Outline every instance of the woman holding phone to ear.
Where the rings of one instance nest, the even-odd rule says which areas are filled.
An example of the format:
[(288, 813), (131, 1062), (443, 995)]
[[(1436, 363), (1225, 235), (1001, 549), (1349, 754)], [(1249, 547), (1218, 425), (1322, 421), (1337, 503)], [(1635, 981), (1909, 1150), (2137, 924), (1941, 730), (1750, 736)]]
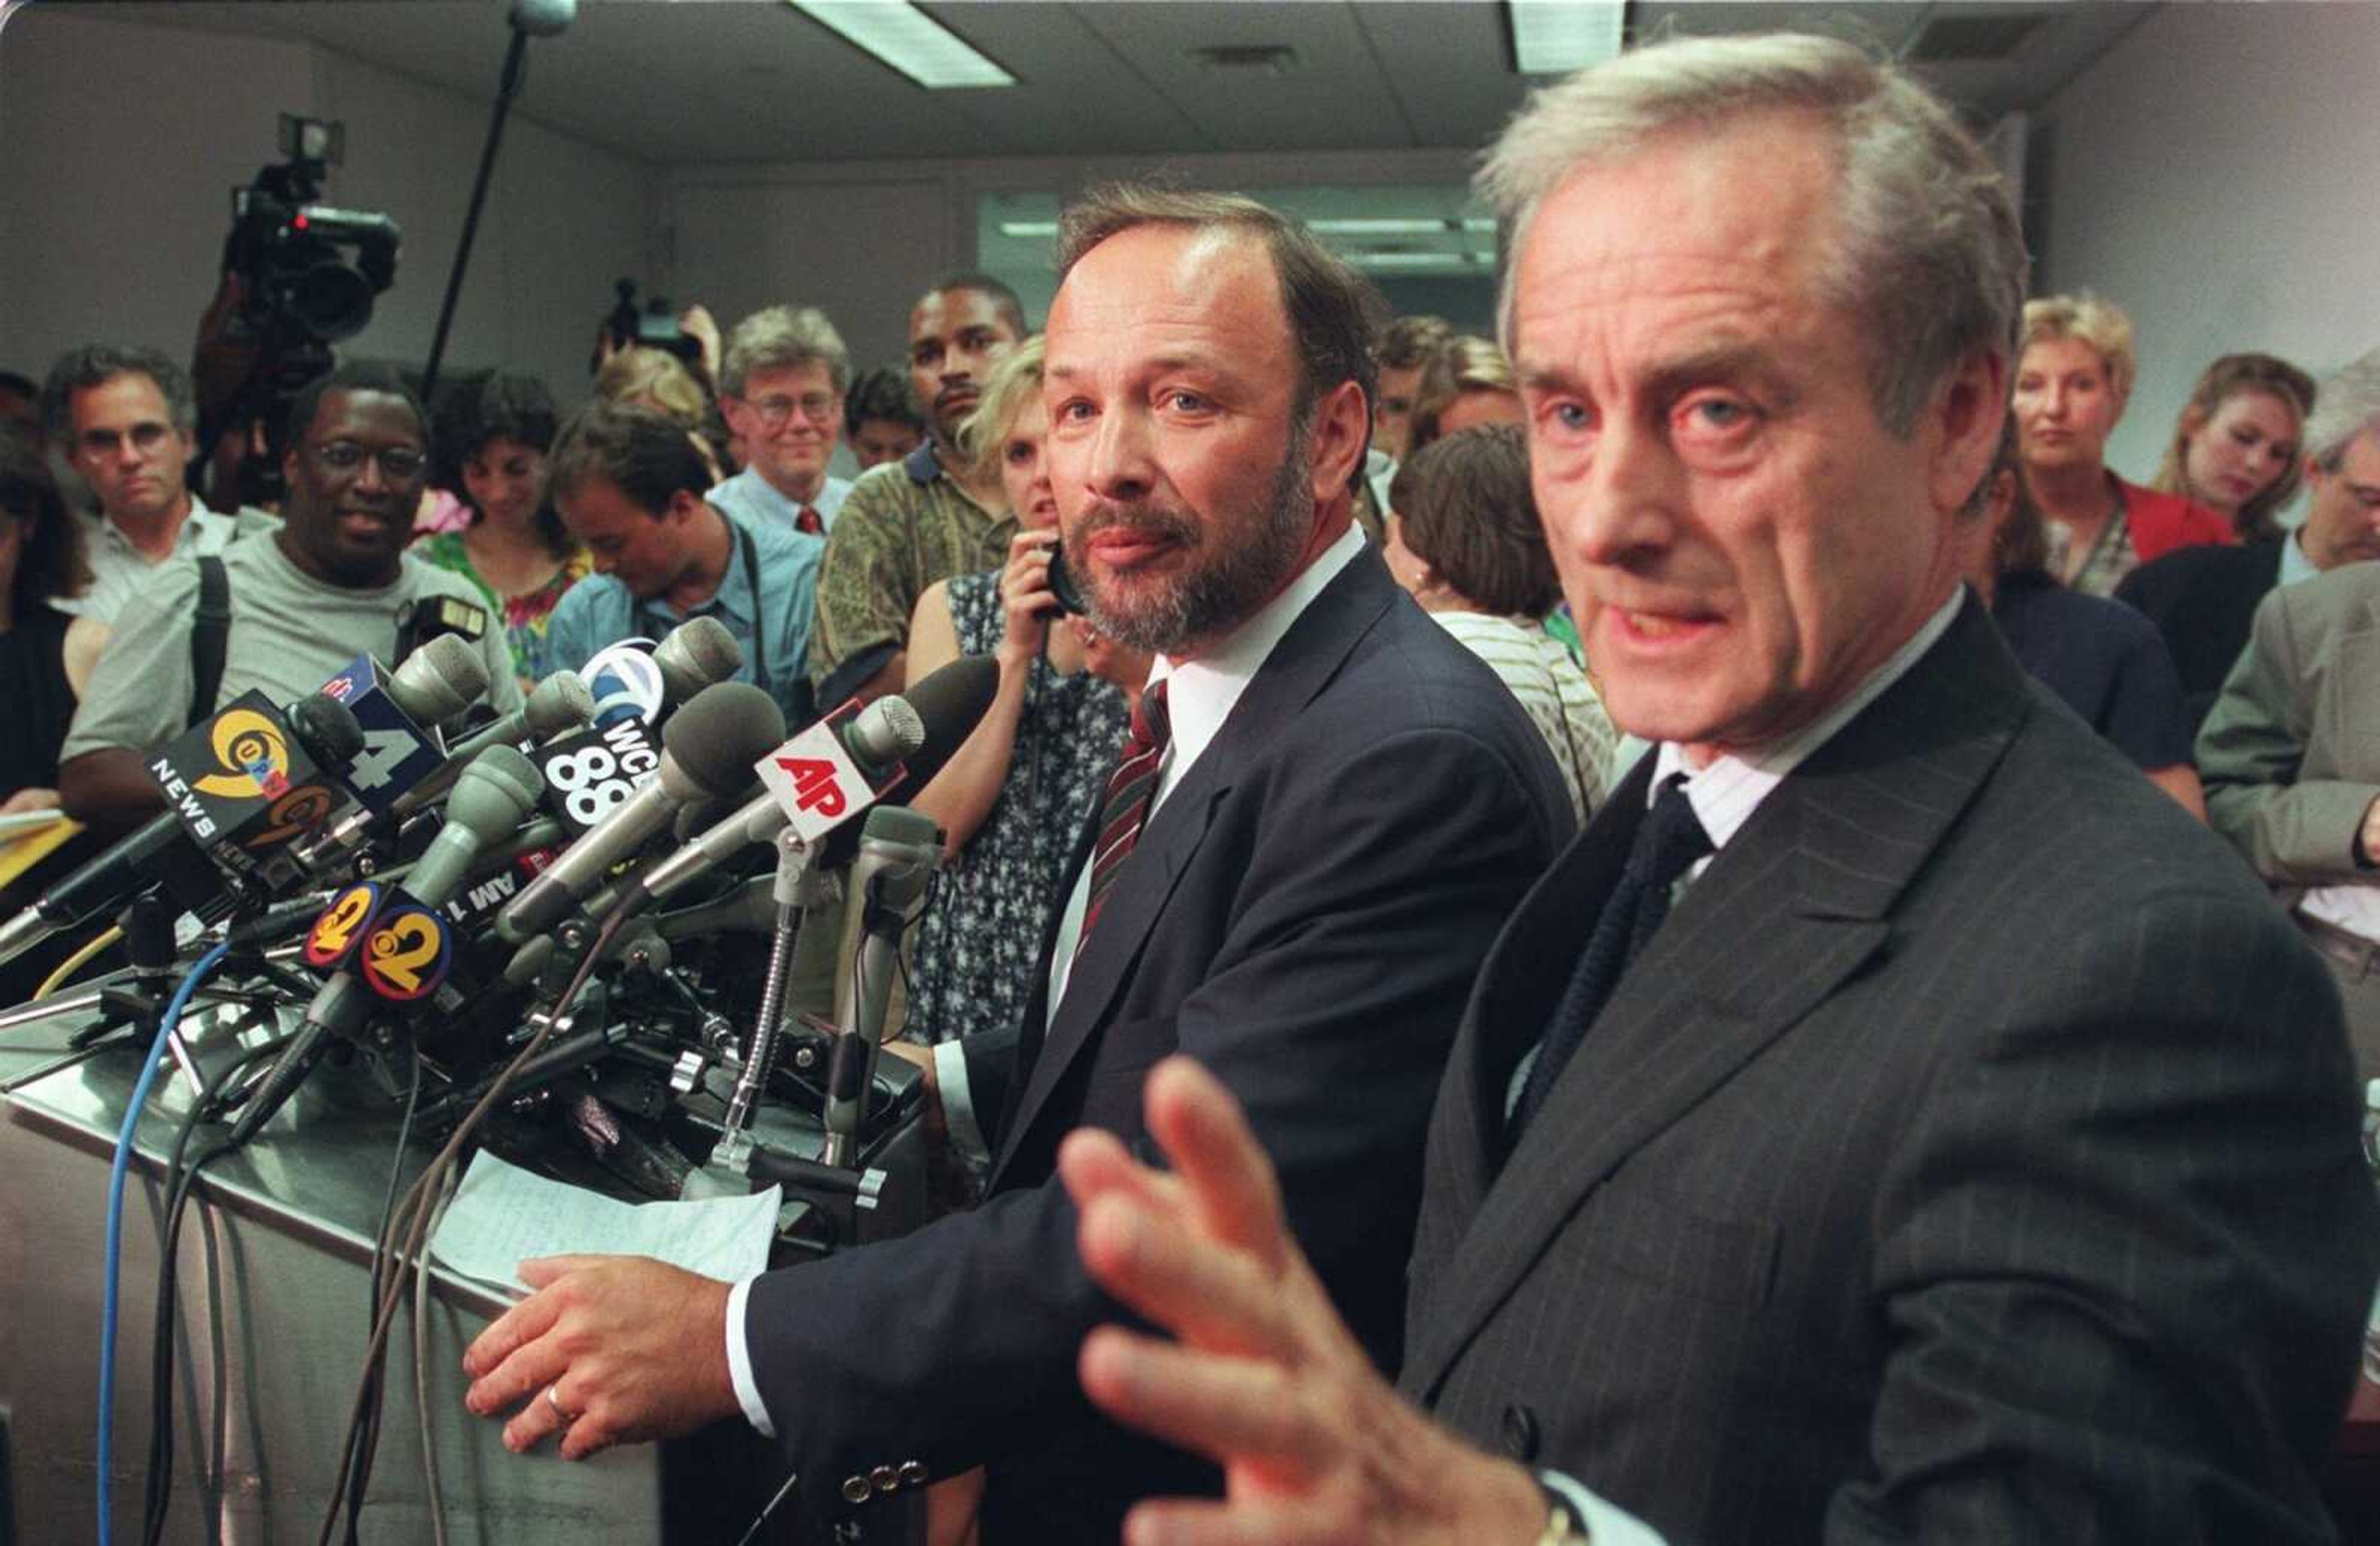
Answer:
[(1000, 663), (1000, 688), (985, 717), (939, 775), (910, 802), (946, 832), (946, 867), (937, 896), (916, 937), (905, 1037), (928, 1044), (1014, 1024), (1031, 992), (1033, 965), (1075, 839), (1094, 811), (1151, 660), (1148, 653), (1124, 650), (1077, 616), (1062, 616), (1049, 577), (1057, 541), (1057, 508), (1043, 455), (1049, 420), (1041, 400), (1042, 343), (1037, 336), (1015, 347), (996, 368), (961, 436), (968, 454), (995, 465), (1019, 525), (1005, 566), (936, 583), (920, 597), (912, 620), (905, 676), (912, 684), (964, 653), (991, 652)]

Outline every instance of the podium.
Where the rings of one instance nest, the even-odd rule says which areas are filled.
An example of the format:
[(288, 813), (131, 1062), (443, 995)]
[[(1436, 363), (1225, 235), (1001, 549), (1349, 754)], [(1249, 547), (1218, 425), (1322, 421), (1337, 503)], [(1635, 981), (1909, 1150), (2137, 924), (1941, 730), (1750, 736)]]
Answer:
[[(370, 1261), (397, 1137), (397, 1113), (382, 1108), (310, 1112), (310, 1087), (251, 1144), (210, 1164), (185, 1217), (177, 1265), (175, 1499), (166, 1539), (177, 1542), (312, 1541), (329, 1502), (370, 1327)], [(96, 1540), (98, 1388), (108, 1166), (141, 1055), (124, 1043), (71, 1062), (67, 1040), (89, 1016), (64, 1012), (0, 1031), (0, 1408), (6, 1415), (0, 1501), (13, 1500), (13, 1521), (0, 1514), (0, 1544)], [(500, 1426), (463, 1408), (462, 1350), (505, 1302), (484, 1286), (433, 1271), (426, 1335), (429, 1418), (449, 1540), (459, 1546), (735, 1539), (776, 1486), (765, 1443), (740, 1424), (723, 1425), (672, 1445), (622, 1447), (580, 1463), (504, 1451)], [(167, 1065), (142, 1115), (124, 1210), (113, 1440), (115, 1539), (139, 1540), (150, 1434), (152, 1337), (164, 1206), (164, 1173), (189, 1092)], [(432, 1540), (415, 1382), (409, 1302), (392, 1332), (380, 1432), (359, 1539), (408, 1544)], [(407, 1183), (428, 1159), (418, 1147), (403, 1160)], [(781, 1517), (763, 1540), (787, 1539)]]

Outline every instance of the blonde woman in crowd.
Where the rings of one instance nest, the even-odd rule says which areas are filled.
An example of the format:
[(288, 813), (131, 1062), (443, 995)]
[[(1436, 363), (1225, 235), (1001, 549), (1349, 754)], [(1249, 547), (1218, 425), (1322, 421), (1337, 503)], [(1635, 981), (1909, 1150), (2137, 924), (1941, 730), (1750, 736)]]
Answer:
[(2122, 414), (2137, 373), (2131, 323), (2119, 309), (2088, 294), (2042, 298), (2026, 303), (2012, 398), (2026, 489), (2049, 526), (2052, 573), (2063, 585), (2091, 594), (2107, 596), (2131, 568), (2186, 545), (2234, 542), (2231, 527), (2221, 516), (2180, 497), (2128, 483), (2105, 466), (2106, 441)]
[(1524, 422), (1517, 378), (1508, 359), (1493, 340), (1472, 335), (1455, 335), (1441, 346), (1425, 368), (1415, 393), (1406, 456), (1411, 456), (1439, 438), (1483, 424)]
[(2240, 542), (2253, 542), (2279, 535), (2275, 516), (2297, 493), (2302, 472), (2301, 431), (2315, 400), (2315, 383), (2307, 373), (2286, 361), (2260, 352), (2220, 356), (2203, 372), (2180, 415), (2163, 461), (2148, 487), (2197, 504), (2228, 519)]
[(911, 802), (947, 832), (947, 861), (935, 903), (917, 931), (905, 1035), (928, 1044), (1008, 1027), (1023, 1013), (1048, 916), (1058, 901), (1074, 845), (1097, 806), (1151, 660), (1099, 635), (1082, 617), (1062, 616), (1050, 578), (1057, 545), (1058, 513), (1043, 448), (1050, 423), (1041, 397), (1043, 342), (1036, 336), (1016, 347), (995, 368), (960, 436), (962, 449), (986, 475), (995, 471), (1019, 525), (1005, 566), (938, 581), (921, 595), (910, 628), (905, 678), (912, 685), (963, 653), (994, 653), (1001, 668), (998, 691), (982, 722), (936, 778)]

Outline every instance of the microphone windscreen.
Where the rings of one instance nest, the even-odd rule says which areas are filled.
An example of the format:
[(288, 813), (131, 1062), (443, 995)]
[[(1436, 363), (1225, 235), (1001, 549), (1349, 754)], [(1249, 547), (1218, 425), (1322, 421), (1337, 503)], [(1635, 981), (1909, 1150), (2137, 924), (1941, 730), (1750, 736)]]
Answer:
[(899, 788), (911, 795), (927, 785), (972, 733), (996, 697), (1000, 667), (992, 655), (964, 655), (932, 673), (902, 694), (925, 727), (922, 743), (917, 752), (905, 760), (908, 774)]
[(508, 836), (537, 804), (545, 782), (535, 764), (515, 747), (499, 743), (483, 750), (463, 771), (447, 800), (448, 822), (459, 822), (470, 829), (486, 845)]
[(670, 631), (654, 650), (653, 660), (662, 676), (669, 703), (686, 703), (707, 687), (729, 680), (743, 664), (743, 651), (727, 627), (716, 616), (705, 615), (687, 620)]
[(345, 703), (318, 692), (300, 699), (290, 704), (285, 713), (291, 731), (319, 767), (335, 769), (346, 767), (364, 748), (364, 734), (355, 713)]
[(387, 692), (409, 716), (425, 728), (453, 718), (486, 693), (491, 684), (487, 666), (476, 650), (457, 635), (441, 633), (419, 647), (391, 674)]
[(767, 692), (749, 684), (720, 681), (703, 689), (679, 709), (663, 728), (666, 765), (674, 763), (680, 774), (705, 795), (726, 798), (746, 787), (753, 779), (753, 765), (785, 738), (785, 728), (782, 711)]
[(558, 35), (571, 24), (577, 14), (577, 0), (513, 0), (510, 11), (511, 25), (528, 37), (543, 38)]
[(589, 724), (595, 716), (595, 700), (581, 677), (575, 672), (565, 670), (551, 674), (536, 685), (527, 696), (525, 724), (530, 737), (541, 741)]

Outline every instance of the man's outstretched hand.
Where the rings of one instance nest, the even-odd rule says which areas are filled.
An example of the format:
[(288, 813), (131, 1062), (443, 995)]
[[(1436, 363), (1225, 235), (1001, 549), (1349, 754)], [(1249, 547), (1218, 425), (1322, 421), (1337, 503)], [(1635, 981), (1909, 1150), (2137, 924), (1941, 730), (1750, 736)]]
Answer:
[(1059, 1169), (1081, 1212), (1078, 1245), (1088, 1272), (1111, 1294), (1178, 1337), (1174, 1344), (1107, 1326), (1093, 1333), (1082, 1348), (1078, 1373), (1087, 1394), (1111, 1417), (1220, 1462), (1228, 1479), (1224, 1500), (1161, 1500), (1138, 1504), (1126, 1526), (1131, 1546), (1202, 1546), (1230, 1542), (1463, 1542), (1477, 1546), (1536, 1541), (1548, 1516), (1536, 1483), (1523, 1468), (1473, 1450), (1410, 1406), (1377, 1373), (1288, 1233), (1275, 1174), (1230, 1094), (1197, 1065), (1178, 1056), (1155, 1068), (1144, 1088), (1148, 1126), (1174, 1166), (1171, 1175), (1136, 1163), (1111, 1134), (1084, 1129), (1066, 1138)]
[(465, 1405), (479, 1417), (492, 1417), (519, 1406), (503, 1430), (507, 1448), (525, 1453), (559, 1430), (563, 1457), (580, 1460), (615, 1444), (674, 1437), (741, 1412), (727, 1365), (724, 1325), (730, 1285), (642, 1257), (577, 1255), (523, 1261), (520, 1276), (537, 1291), (491, 1324), (465, 1352), (464, 1369), (472, 1379)]

